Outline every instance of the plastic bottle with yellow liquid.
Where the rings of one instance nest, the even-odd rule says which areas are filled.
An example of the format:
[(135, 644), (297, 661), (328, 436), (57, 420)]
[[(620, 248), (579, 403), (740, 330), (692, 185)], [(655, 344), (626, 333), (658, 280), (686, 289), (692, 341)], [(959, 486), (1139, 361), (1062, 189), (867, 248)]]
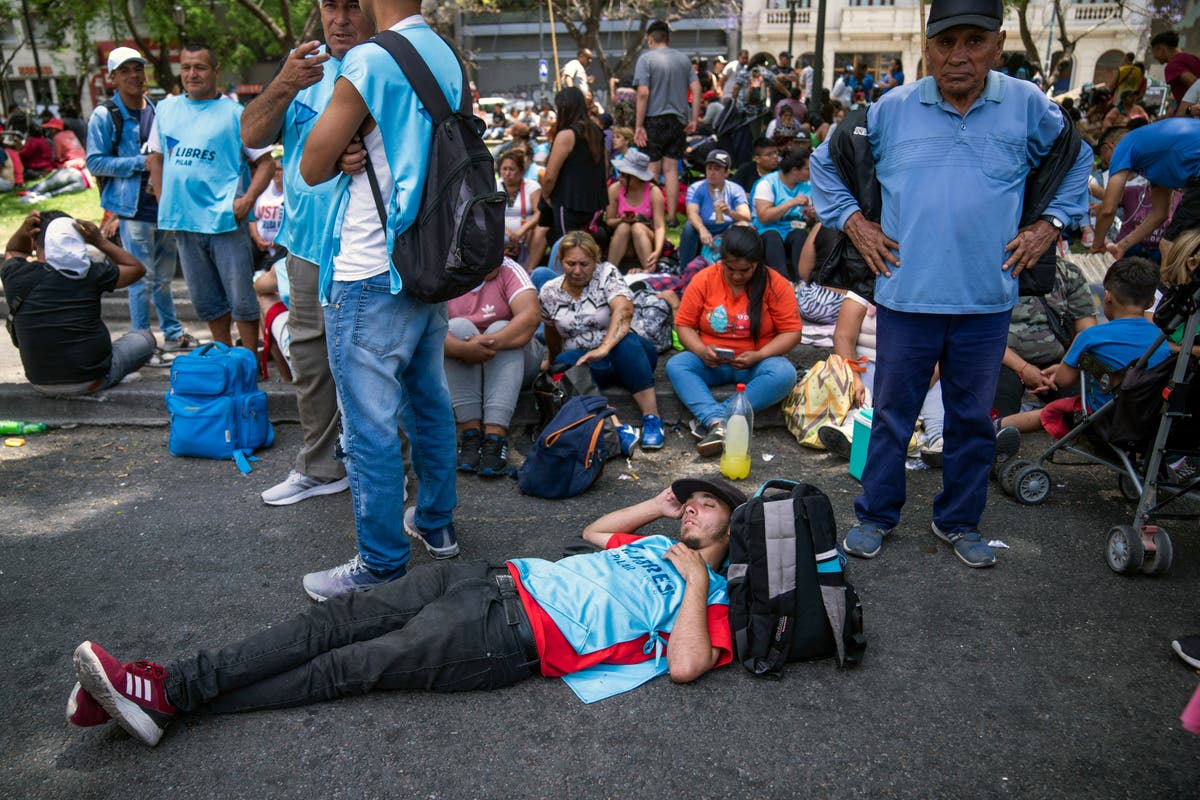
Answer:
[(745, 395), (745, 384), (738, 383), (736, 389), (736, 393), (731, 404), (725, 424), (725, 433), (724, 448), (720, 464), (720, 468), (723, 475), (733, 480), (740, 480), (749, 476), (751, 464), (750, 444), (753, 427), (753, 410)]

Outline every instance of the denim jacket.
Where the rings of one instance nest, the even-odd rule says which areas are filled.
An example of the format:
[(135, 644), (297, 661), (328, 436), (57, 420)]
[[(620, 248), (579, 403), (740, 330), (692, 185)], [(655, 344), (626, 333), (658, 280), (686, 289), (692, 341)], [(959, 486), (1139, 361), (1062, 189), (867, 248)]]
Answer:
[(127, 109), (120, 96), (116, 94), (113, 99), (124, 119), (121, 139), (116, 149), (116, 156), (112, 155), (115, 126), (109, 109), (102, 105), (96, 107), (88, 123), (86, 148), (87, 152), (87, 168), (92, 174), (108, 178), (101, 192), (101, 206), (119, 217), (132, 217), (136, 214), (140, 196), (142, 173), (146, 171), (146, 156), (140, 153), (140, 120)]

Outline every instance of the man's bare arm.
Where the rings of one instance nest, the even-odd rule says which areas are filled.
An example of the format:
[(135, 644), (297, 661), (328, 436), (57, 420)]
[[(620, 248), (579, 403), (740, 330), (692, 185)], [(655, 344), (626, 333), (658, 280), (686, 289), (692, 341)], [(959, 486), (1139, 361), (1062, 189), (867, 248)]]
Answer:
[(156, 152), (152, 152), (146, 155), (146, 164), (150, 177), (150, 182), (154, 192), (155, 197), (162, 201), (162, 184), (163, 162), (163, 154)]
[(359, 93), (347, 79), (339, 78), (328, 106), (318, 119), (307, 139), (300, 165), (301, 176), (309, 186), (315, 186), (333, 177), (338, 172), (338, 161), (369, 118), (369, 112)]
[(583, 530), (582, 537), (588, 542), (599, 547), (606, 547), (609, 540), (614, 533), (633, 533), (645, 525), (663, 518), (678, 519), (682, 516), (682, 507), (669, 486), (654, 498), (608, 513), (590, 524)]
[(673, 628), (667, 648), (667, 658), (670, 677), (673, 682), (684, 683), (694, 681), (713, 668), (721, 652), (712, 646), (707, 624), (708, 566), (700, 552), (689, 548), (681, 543), (675, 543), (664, 556), (675, 566), (685, 581), (685, 591)]
[(286, 58), (280, 71), (259, 96), (247, 105), (241, 118), (241, 129), (243, 144), (247, 147), (257, 149), (268, 146), (278, 139), (285, 117), (287, 109), (299, 91), (319, 82), (323, 75), (323, 63), (329, 59), (328, 53), (315, 54), (321, 43), (311, 40), (300, 45)]

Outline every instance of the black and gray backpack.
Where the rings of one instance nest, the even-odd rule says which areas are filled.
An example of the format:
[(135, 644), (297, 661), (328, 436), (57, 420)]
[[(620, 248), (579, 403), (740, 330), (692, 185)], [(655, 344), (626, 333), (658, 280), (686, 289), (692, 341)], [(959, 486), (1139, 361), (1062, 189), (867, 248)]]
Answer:
[(729, 614), (736, 658), (751, 674), (781, 678), (785, 662), (835, 657), (841, 666), (860, 663), (865, 647), (861, 602), (842, 571), (842, 557), (836, 545), (836, 524), (828, 496), (812, 485), (779, 479), (766, 481), (751, 499), (736, 509), (732, 517), (728, 572)]
[[(463, 94), (459, 109), (452, 110), (429, 67), (409, 39), (391, 30), (378, 33), (372, 40), (393, 56), (432, 118), (434, 129), (429, 155), (429, 170), (422, 194), (419, 214), (411, 226), (395, 238), (391, 259), (401, 277), (405, 290), (421, 301), (435, 303), (458, 297), (480, 284), (486, 275), (500, 266), (503, 255), (505, 194), (497, 190), (493, 157), (482, 140), (483, 124), (472, 112), (472, 102), (466, 70), (461, 61)], [(366, 169), (382, 224), (387, 228), (384, 202), (373, 168)]]

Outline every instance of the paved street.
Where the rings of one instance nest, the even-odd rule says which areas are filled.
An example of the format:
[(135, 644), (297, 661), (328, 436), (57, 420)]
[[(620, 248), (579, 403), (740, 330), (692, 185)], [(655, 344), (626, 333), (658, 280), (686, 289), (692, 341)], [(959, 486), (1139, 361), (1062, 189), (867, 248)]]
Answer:
[[(1170, 638), (1199, 629), (1200, 537), (1193, 522), (1175, 526), (1176, 568), (1166, 579), (1118, 578), (1103, 562), (1101, 546), (1105, 530), (1129, 514), (1110, 476), (1084, 469), (1055, 468), (1056, 490), (1045, 507), (1025, 508), (995, 493), (985, 522), (987, 534), (1008, 544), (995, 570), (968, 571), (926, 529), (939, 472), (910, 473), (909, 514), (878, 560), (851, 562), (848, 572), (865, 605), (869, 649), (862, 667), (840, 672), (829, 662), (792, 665), (781, 682), (759, 681), (730, 666), (683, 688), (661, 679), (628, 694), (585, 707), (561, 681), (535, 678), (503, 692), (454, 695), (385, 693), (298, 709), (229, 716), (203, 715), (172, 725), (158, 748), (146, 749), (113, 725), (81, 732), (64, 723), (63, 708), (72, 683), (71, 651), (89, 637), (124, 659), (168, 660), (251, 632), (306, 607), (300, 575), (347, 559), (355, 547), (346, 494), (283, 508), (266, 508), (256, 494), (287, 473), (299, 428), (285, 424), (251, 476), (242, 477), (232, 463), (173, 458), (166, 452), (166, 428), (85, 427), (29, 438), (23, 448), (0, 448), (4, 520), (0, 541), (1, 639), (9, 648), (0, 688), (8, 718), (0, 737), (0, 797), (418, 797), (439, 798), (836, 797), (1195, 797), (1200, 783), (1200, 739), (1181, 730), (1178, 717), (1198, 678), (1169, 651)], [(689, 439), (672, 433), (665, 451), (610, 465), (597, 487), (581, 497), (555, 502), (523, 497), (512, 481), (460, 477), (457, 525), (465, 558), (555, 557), (589, 520), (610, 508), (647, 497), (676, 475), (717, 468), (693, 457)], [(857, 485), (832, 456), (800, 450), (781, 428), (758, 437), (751, 484), (776, 475), (810, 480), (830, 493), (844, 530)]]

